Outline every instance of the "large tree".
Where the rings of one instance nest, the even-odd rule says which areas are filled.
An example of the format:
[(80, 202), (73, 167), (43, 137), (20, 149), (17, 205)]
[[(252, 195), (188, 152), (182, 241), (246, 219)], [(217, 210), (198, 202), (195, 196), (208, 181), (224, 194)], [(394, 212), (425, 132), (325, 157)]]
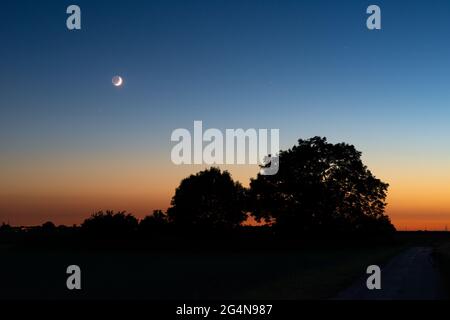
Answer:
[(297, 145), (286, 151), (279, 152), (279, 172), (275, 175), (258, 175), (256, 179), (252, 179), (250, 186), (250, 193), (253, 204), (252, 213), (256, 219), (269, 221), (282, 230), (290, 230), (298, 233), (320, 231), (327, 232), (369, 230), (393, 230), (393, 226), (384, 212), (388, 185), (375, 177), (363, 163), (361, 159), (361, 152), (357, 151), (354, 146), (343, 143), (333, 144), (327, 142), (326, 138), (316, 137), (306, 140), (299, 140)]
[(168, 211), (169, 220), (176, 225), (186, 227), (200, 227), (233, 228), (240, 225), (247, 217), (243, 209), (244, 193), (244, 189), (238, 182), (234, 182), (230, 175), (227, 171), (222, 172), (217, 168), (212, 168), (207, 170), (202, 171), (183, 180), (176, 190), (171, 202), (171, 206)]

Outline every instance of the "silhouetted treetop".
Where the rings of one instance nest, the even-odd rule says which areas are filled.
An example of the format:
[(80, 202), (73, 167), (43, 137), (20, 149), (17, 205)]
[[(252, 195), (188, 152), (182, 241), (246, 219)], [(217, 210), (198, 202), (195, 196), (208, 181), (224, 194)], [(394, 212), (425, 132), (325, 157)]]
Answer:
[(82, 230), (94, 234), (112, 234), (116, 235), (129, 234), (137, 230), (138, 224), (138, 220), (134, 216), (130, 214), (125, 211), (116, 212), (107, 210), (106, 212), (100, 211), (94, 214), (89, 218), (84, 221), (81, 226)]
[(227, 171), (221, 172), (220, 169), (214, 167), (207, 170), (202, 171), (183, 180), (177, 189), (171, 203), (171, 207), (168, 211), (169, 220), (176, 225), (181, 226), (213, 227), (224, 228), (233, 228), (239, 226), (246, 219), (243, 202), (245, 193), (243, 187), (238, 183), (233, 181), (230, 175)]
[(50, 221), (46, 221), (48, 222), (43, 223), (41, 227), (42, 231), (47, 232), (54, 232), (56, 229), (56, 227), (54, 223)]
[(0, 232), (6, 232), (11, 230), (13, 228), (10, 225), (4, 222), (2, 222), (2, 224), (0, 226)]
[(163, 211), (159, 210), (154, 210), (152, 214), (150, 215), (145, 216), (139, 223), (139, 229), (144, 232), (149, 231), (161, 231), (161, 229), (166, 228), (169, 223), (168, 218), (168, 217)]
[(354, 146), (344, 143), (331, 144), (327, 142), (326, 138), (315, 137), (307, 140), (298, 140), (298, 145), (288, 150), (281, 152), (279, 157), (280, 165), (278, 174), (271, 176), (258, 175), (256, 179), (251, 179), (250, 190), (253, 210), (252, 214), (258, 219), (272, 220), (279, 229), (284, 230), (289, 229), (296, 232), (325, 231), (352, 231), (379, 228), (389, 230), (393, 229), (388, 217), (384, 215), (385, 201), (388, 185), (375, 177), (361, 161), (361, 152), (357, 151)]

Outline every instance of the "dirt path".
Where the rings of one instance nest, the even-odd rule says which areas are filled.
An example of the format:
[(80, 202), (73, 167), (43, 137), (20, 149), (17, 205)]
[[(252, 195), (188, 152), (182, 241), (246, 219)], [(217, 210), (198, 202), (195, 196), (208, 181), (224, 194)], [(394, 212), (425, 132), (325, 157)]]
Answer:
[(353, 285), (339, 294), (335, 299), (344, 300), (423, 300), (446, 299), (446, 294), (442, 284), (442, 280), (433, 260), (432, 254), (432, 248), (426, 247), (413, 247), (395, 257), (383, 267), (381, 273), (381, 290), (368, 290), (366, 284), (367, 277), (363, 277)]

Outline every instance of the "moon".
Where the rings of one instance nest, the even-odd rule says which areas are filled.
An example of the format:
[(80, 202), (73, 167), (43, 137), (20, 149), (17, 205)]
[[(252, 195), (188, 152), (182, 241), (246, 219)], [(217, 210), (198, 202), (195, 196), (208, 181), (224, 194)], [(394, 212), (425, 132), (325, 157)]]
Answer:
[(119, 87), (122, 86), (123, 82), (123, 78), (120, 76), (114, 76), (112, 79), (112, 83), (115, 87)]

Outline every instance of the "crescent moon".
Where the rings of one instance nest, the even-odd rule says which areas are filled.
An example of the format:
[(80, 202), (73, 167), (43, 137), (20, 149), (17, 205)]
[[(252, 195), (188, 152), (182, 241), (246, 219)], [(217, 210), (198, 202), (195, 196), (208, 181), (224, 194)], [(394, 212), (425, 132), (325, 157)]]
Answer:
[(123, 84), (123, 80), (122, 77), (118, 76), (114, 76), (116, 77), (113, 77), (112, 82), (114, 86), (118, 87), (122, 85)]

